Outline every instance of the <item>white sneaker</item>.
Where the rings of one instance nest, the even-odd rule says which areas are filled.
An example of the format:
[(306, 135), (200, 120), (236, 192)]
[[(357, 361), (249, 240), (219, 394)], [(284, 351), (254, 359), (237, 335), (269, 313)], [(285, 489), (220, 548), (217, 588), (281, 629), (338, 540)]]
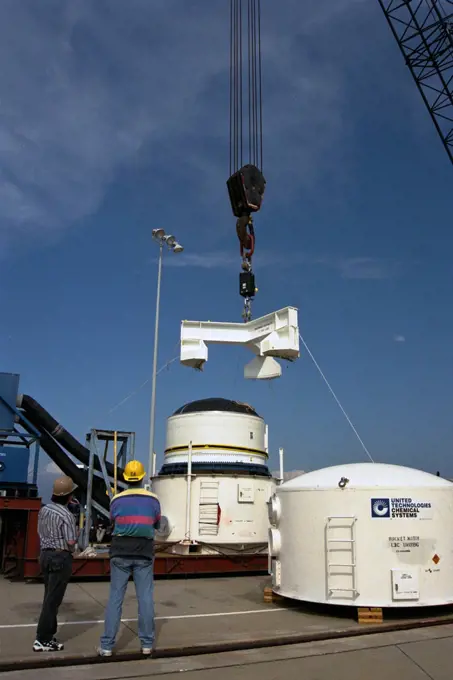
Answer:
[(112, 655), (112, 650), (108, 650), (100, 648), (97, 648), (97, 652), (98, 656), (105, 657), (111, 657)]
[(152, 648), (144, 647), (141, 650), (142, 654), (146, 656), (150, 656), (152, 654), (153, 650)]
[(50, 642), (46, 643), (42, 643), (37, 640), (36, 639), (33, 645), (33, 652), (53, 652), (62, 651), (64, 648), (64, 644), (58, 642), (58, 641), (54, 639)]

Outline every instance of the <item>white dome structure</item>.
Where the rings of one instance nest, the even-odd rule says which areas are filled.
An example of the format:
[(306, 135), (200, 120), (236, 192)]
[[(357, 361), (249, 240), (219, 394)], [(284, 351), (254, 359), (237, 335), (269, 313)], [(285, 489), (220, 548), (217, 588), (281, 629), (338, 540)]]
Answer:
[(167, 551), (182, 553), (218, 554), (217, 545), (225, 552), (244, 551), (266, 553), (268, 533), (268, 520), (266, 504), (274, 491), (275, 482), (268, 468), (267, 425), (251, 406), (235, 401), (219, 398), (211, 398), (191, 402), (178, 409), (167, 421), (167, 433), (164, 463), (158, 475), (152, 479), (152, 489), (159, 497), (165, 521), (157, 537), (157, 542), (169, 544)]
[(269, 549), (272, 560), (273, 589), (280, 595), (309, 602), (373, 607), (429, 606), (453, 603), (453, 483), (437, 476), (418, 470), (396, 465), (371, 463), (339, 465), (311, 472), (290, 480), (277, 488), (269, 504)]
[(188, 403), (178, 409), (167, 421), (165, 460), (160, 474), (177, 473), (187, 469), (189, 441), (192, 441), (192, 471), (231, 469), (242, 472), (246, 470), (256, 474), (270, 475), (267, 466), (267, 427), (264, 421), (250, 405), (235, 401), (219, 398), (209, 398)]

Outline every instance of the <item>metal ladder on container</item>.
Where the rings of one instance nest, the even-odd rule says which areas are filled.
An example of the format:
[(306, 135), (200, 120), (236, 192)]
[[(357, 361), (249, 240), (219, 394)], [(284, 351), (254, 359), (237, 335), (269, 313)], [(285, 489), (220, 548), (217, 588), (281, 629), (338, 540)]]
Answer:
[(199, 512), (199, 535), (210, 536), (218, 535), (219, 531), (218, 518), (219, 486), (219, 482), (210, 480), (208, 481), (202, 481), (200, 487)]
[[(351, 599), (355, 599), (359, 594), (357, 587), (356, 537), (355, 528), (357, 519), (356, 516), (328, 516), (326, 526), (326, 560), (327, 584), (328, 598), (337, 593), (351, 593)], [(351, 587), (337, 588), (339, 587), (332, 587), (332, 578), (341, 574), (332, 570), (344, 567), (351, 569)], [(346, 563), (341, 563), (330, 561), (330, 555), (333, 550), (332, 546), (344, 544), (345, 550), (350, 554), (350, 561)], [(349, 537), (345, 538), (338, 538), (332, 537), (333, 532), (339, 529), (345, 529), (349, 530)], [(334, 521), (348, 521), (348, 525), (342, 524), (335, 524)]]

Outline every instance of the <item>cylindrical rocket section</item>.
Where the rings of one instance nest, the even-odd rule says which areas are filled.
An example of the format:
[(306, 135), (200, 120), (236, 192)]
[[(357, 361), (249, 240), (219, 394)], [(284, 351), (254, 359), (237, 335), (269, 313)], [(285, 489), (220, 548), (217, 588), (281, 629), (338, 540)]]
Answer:
[(268, 521), (267, 504), (275, 489), (275, 483), (268, 468), (267, 425), (251, 406), (227, 399), (213, 398), (189, 403), (177, 410), (168, 420), (164, 463), (157, 477), (153, 479), (153, 489), (160, 499), (165, 524), (157, 538), (158, 542), (171, 543), (171, 552), (183, 552), (196, 545), (197, 552), (210, 553), (216, 544), (228, 551), (243, 550), (246, 545), (251, 552), (264, 551), (267, 541)]
[(267, 464), (268, 457), (267, 448), (267, 428), (264, 421), (250, 405), (219, 398), (212, 398), (189, 403), (177, 410), (167, 421), (165, 460), (159, 475), (186, 474), (187, 468), (189, 442), (192, 441), (192, 473), (211, 472), (222, 474), (236, 473), (250, 475), (270, 476)]

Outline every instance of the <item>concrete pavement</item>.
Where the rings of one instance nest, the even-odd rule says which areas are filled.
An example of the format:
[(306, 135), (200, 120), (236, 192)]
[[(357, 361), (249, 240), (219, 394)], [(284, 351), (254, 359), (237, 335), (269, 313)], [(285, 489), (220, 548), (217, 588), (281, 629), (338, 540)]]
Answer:
[[(237, 670), (241, 677), (273, 678), (279, 664), (288, 669), (278, 673), (278, 677), (300, 673), (299, 666), (323, 680), (328, 678), (326, 667), (332, 662), (332, 654), (344, 654), (354, 651), (356, 658), (339, 656), (338, 673), (342, 667), (350, 680), (355, 677), (348, 665), (360, 662), (369, 666), (368, 680), (380, 669), (386, 675), (385, 680), (393, 680), (390, 668), (398, 669), (397, 679), (404, 680), (410, 668), (415, 679), (417, 660), (438, 664), (451, 645), (451, 628), (443, 625), (412, 631), (416, 638), (385, 636), (384, 631), (393, 621), (373, 627), (358, 624), (351, 609), (341, 608), (330, 609), (302, 606), (292, 607), (263, 603), (263, 587), (269, 582), (266, 577), (247, 576), (159, 581), (155, 584), (157, 659), (136, 662), (140, 657), (137, 635), (137, 604), (133, 583), (129, 584), (123, 610), (123, 620), (113, 660), (96, 660), (95, 649), (102, 631), (104, 613), (109, 591), (109, 583), (71, 583), (61, 609), (59, 638), (65, 643), (65, 651), (54, 655), (34, 654), (32, 648), (43, 592), (43, 585), (16, 583), (0, 580), (0, 671), (4, 671), (2, 680), (19, 667), (22, 679), (32, 666), (47, 666), (45, 678), (37, 667), (33, 671), (33, 680), (59, 678), (105, 678), (144, 677), (143, 672), (158, 675), (184, 670), (188, 673), (203, 672), (207, 680), (229, 680), (232, 667), (251, 666), (248, 670)], [(385, 652), (371, 651), (382, 647), (396, 648)], [(452, 620), (438, 617), (438, 621), (452, 624)], [(429, 642), (429, 649), (420, 647), (421, 641)], [(315, 650), (321, 650), (327, 659), (315, 658), (321, 655)], [(219, 677), (214, 678), (212, 668), (217, 668)], [(261, 659), (266, 659), (266, 668), (260, 667)], [(367, 637), (346, 637), (365, 633)], [(378, 638), (386, 643), (369, 642)], [(326, 639), (326, 643), (312, 641)], [(333, 638), (342, 638), (337, 644)], [(62, 664), (65, 668), (51, 667)], [(96, 661), (99, 665), (87, 666)]]
[[(285, 636), (322, 634), (330, 631), (345, 632), (358, 627), (357, 621), (339, 611), (338, 615), (314, 614), (273, 604), (263, 604), (263, 590), (268, 578), (246, 576), (162, 581), (155, 582), (157, 650), (166, 653), (176, 649), (194, 650), (211, 645), (244, 643), (258, 639), (273, 641)], [(32, 646), (43, 593), (43, 586), (39, 584), (10, 583), (0, 579), (0, 670), (15, 663), (40, 663), (68, 658), (86, 659), (93, 656), (102, 631), (104, 614), (109, 592), (109, 583), (103, 582), (70, 584), (59, 615), (60, 628), (58, 637), (65, 643), (65, 651), (56, 655), (44, 655), (33, 653)], [(140, 646), (137, 637), (137, 604), (133, 583), (129, 583), (123, 609), (123, 621), (118, 638), (116, 652), (117, 656), (138, 654)]]
[(15, 671), (2, 674), (1, 680), (125, 680), (144, 680), (151, 677), (155, 680), (171, 679), (171, 675), (184, 672), (184, 680), (301, 680), (377, 680), (452, 680), (453, 624), (434, 628), (370, 635), (359, 637), (254, 650), (166, 659), (153, 659), (135, 662), (110, 663), (63, 668), (49, 668), (31, 671)]

